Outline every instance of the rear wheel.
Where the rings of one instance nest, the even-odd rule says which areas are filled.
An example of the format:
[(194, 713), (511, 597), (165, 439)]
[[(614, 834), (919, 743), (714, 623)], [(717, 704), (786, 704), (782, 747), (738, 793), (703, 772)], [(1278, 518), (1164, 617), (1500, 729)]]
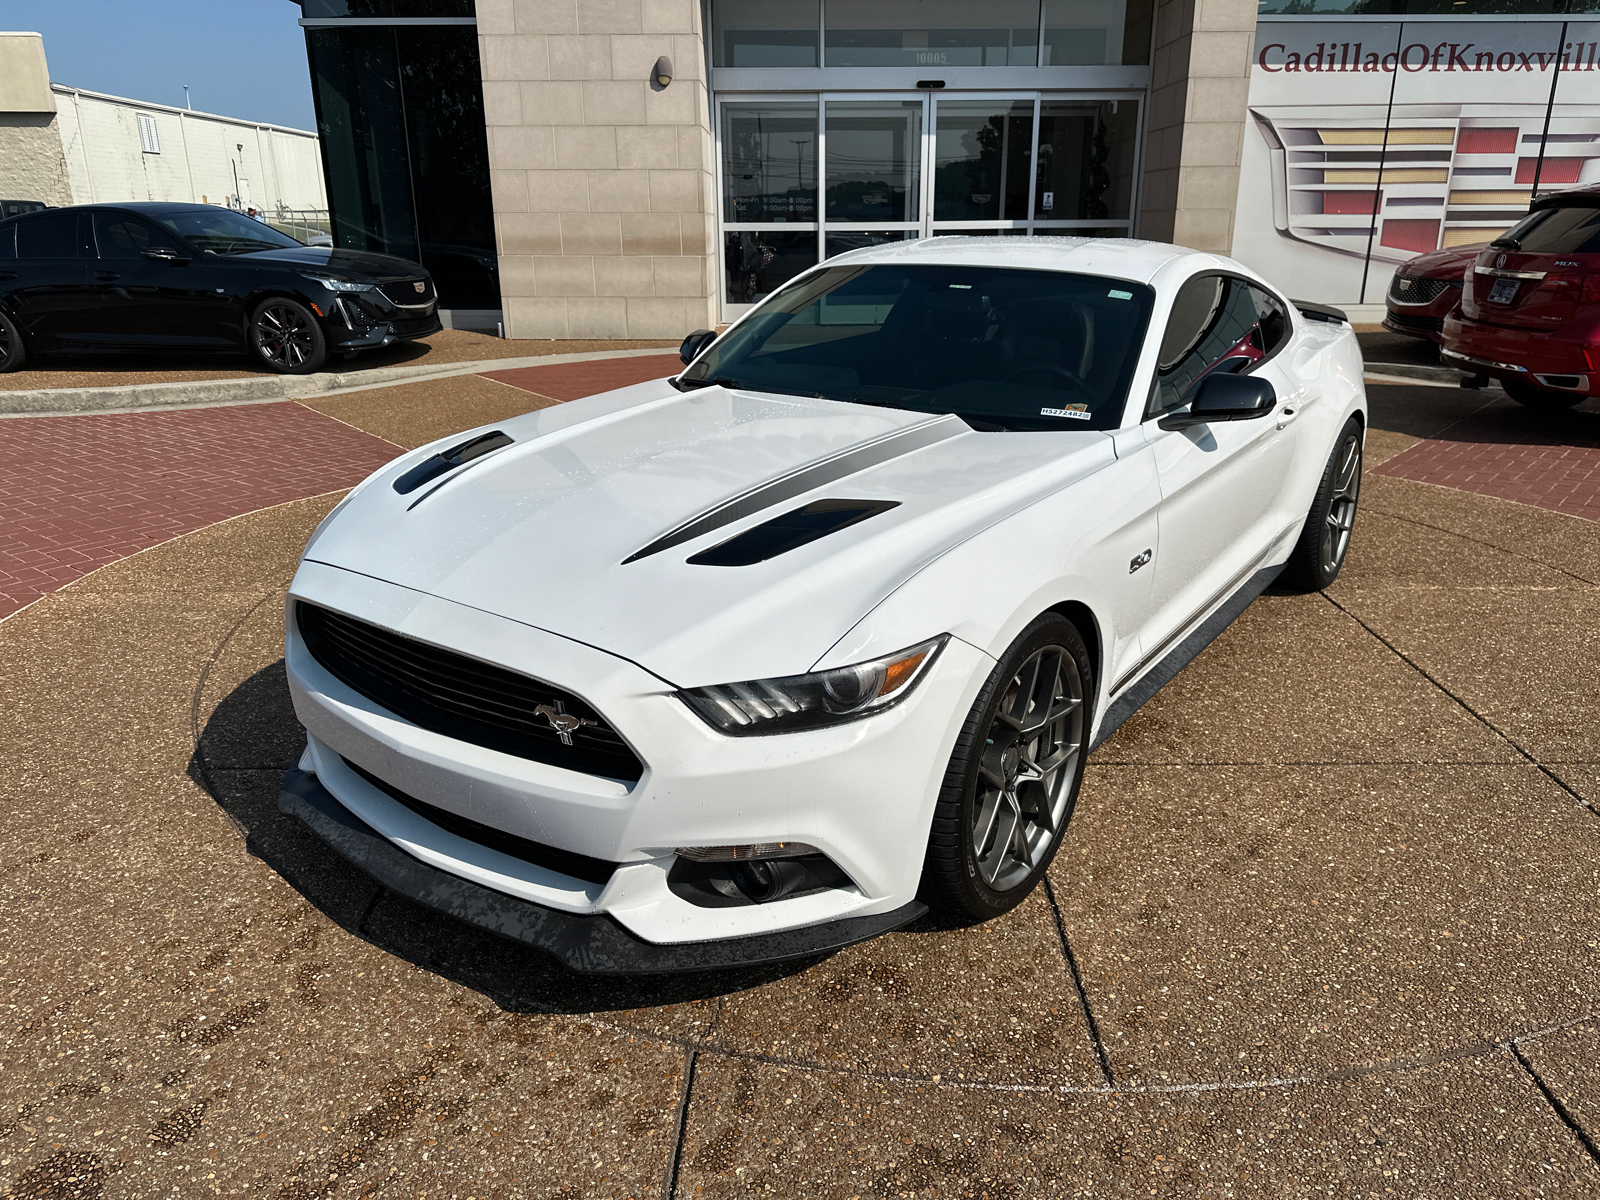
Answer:
[(1362, 426), (1353, 416), (1342, 429), (1321, 479), (1299, 539), (1280, 577), (1286, 585), (1308, 591), (1317, 591), (1327, 587), (1337, 578), (1348, 551), (1359, 499), (1363, 453)]
[(274, 296), (258, 305), (250, 318), (248, 341), (252, 353), (265, 368), (276, 373), (308, 374), (320, 369), (327, 360), (326, 341), (319, 322), (307, 308), (296, 301)]
[(1034, 620), (1018, 637), (989, 676), (961, 730), (936, 807), (924, 869), (923, 894), (929, 903), (966, 919), (983, 920), (1000, 915), (1021, 903), (1041, 878), (1057, 850), (1076, 801), (1088, 747), (1094, 678), (1087, 647), (1074, 624), (1051, 612)]
[(1550, 389), (1518, 379), (1502, 380), (1502, 385), (1508, 396), (1520, 404), (1538, 411), (1561, 411), (1575, 406), (1587, 398), (1586, 394)]
[(0, 373), (11, 371), (22, 366), (26, 358), (26, 351), (19, 330), (5, 313), (0, 312)]

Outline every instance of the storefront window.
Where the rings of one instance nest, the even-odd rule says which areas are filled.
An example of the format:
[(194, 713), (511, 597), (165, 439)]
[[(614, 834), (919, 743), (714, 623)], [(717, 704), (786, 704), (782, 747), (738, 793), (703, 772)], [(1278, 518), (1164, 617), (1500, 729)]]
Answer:
[(818, 44), (820, 20), (819, 0), (717, 0), (713, 7), (713, 64), (719, 67), (815, 67), (819, 65)]
[(933, 220), (981, 221), (1026, 218), (1033, 145), (1033, 102), (1029, 100), (1005, 101), (949, 101), (940, 99), (937, 108)]
[(829, 0), (826, 10), (826, 65), (832, 67), (915, 67), (1036, 65), (1038, 56), (1039, 0), (990, 0), (981, 4), (968, 0)]
[(475, 16), (475, 0), (301, 0), (301, 15), (305, 18), (424, 18), (428, 17), (471, 18)]
[(1439, 15), (1461, 16), (1480, 15), (1533, 15), (1600, 12), (1600, 0), (1259, 0), (1259, 16), (1276, 15), (1318, 17), (1330, 15), (1393, 15), (1416, 16)]
[(1034, 218), (1039, 221), (1126, 219), (1131, 216), (1135, 153), (1138, 128), (1138, 102), (1132, 99), (1093, 101), (1047, 99), (1041, 102)]
[(870, 223), (910, 222), (920, 220), (920, 170), (923, 103), (919, 101), (891, 102), (829, 102), (826, 106), (827, 155), (826, 176), (826, 215), (828, 220)]
[(724, 219), (731, 223), (814, 222), (817, 218), (817, 104), (812, 103), (728, 104), (723, 109)]
[(728, 231), (724, 237), (724, 259), (726, 298), (729, 304), (742, 305), (756, 303), (817, 262), (817, 234), (813, 231), (798, 232), (780, 231)]
[(1045, 0), (1044, 29), (1041, 64), (1046, 66), (1119, 64), (1140, 65), (1148, 63), (1152, 32), (1153, 0)]
[(914, 240), (918, 235), (916, 231), (897, 230), (887, 231), (862, 231), (851, 230), (830, 232), (825, 237), (825, 257), (830, 258), (848, 252), (905, 240)]

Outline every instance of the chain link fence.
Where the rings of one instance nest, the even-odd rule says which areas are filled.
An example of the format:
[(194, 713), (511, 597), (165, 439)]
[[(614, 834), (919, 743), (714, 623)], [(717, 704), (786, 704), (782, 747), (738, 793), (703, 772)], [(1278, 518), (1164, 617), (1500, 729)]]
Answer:
[(281, 207), (266, 214), (268, 224), (286, 234), (310, 245), (332, 246), (330, 213), (325, 209), (290, 209), (286, 207)]

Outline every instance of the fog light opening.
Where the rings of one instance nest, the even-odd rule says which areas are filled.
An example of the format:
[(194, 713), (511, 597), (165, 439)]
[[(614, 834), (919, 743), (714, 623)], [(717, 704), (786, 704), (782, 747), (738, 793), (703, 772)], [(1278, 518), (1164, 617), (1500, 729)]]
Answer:
[(759, 904), (781, 899), (812, 881), (811, 873), (803, 863), (791, 860), (763, 860), (740, 862), (734, 866), (731, 873), (735, 885), (752, 901)]

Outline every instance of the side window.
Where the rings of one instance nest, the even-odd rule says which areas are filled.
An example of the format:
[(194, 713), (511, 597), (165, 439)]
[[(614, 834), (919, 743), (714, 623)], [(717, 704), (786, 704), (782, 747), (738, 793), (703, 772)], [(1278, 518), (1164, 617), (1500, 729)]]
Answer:
[(1267, 293), (1231, 276), (1212, 275), (1196, 277), (1184, 284), (1175, 301), (1158, 357), (1155, 385), (1146, 416), (1155, 416), (1187, 403), (1190, 391), (1203, 375), (1215, 371), (1242, 372), (1276, 349), (1288, 332), (1287, 319), (1280, 306)]
[(94, 218), (95, 233), (100, 257), (104, 259), (121, 259), (140, 258), (145, 249), (156, 248), (178, 249), (169, 238), (164, 236), (152, 226), (136, 218), (110, 213), (95, 213)]
[(16, 256), (16, 223), (8, 225), (0, 225), (0, 262), (14, 260)]
[(79, 258), (79, 241), (78, 232), (79, 214), (75, 212), (65, 212), (18, 221), (17, 228), (17, 254), (19, 259), (65, 258)]

